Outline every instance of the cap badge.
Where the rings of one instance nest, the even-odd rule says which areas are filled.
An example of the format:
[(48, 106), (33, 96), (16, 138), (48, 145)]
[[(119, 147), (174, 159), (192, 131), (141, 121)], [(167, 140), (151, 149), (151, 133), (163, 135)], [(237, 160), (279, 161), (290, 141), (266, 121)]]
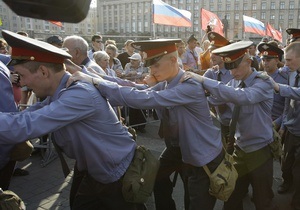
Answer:
[(262, 48), (266, 50), (270, 48), (269, 47), (268, 45), (263, 45)]
[(230, 62), (231, 60), (231, 58), (229, 57), (224, 57), (224, 61), (226, 62)]
[(210, 36), (210, 38), (214, 39), (215, 37), (215, 35), (211, 33)]
[(263, 54), (264, 55), (268, 55), (268, 51), (264, 51)]
[(31, 56), (30, 59), (31, 61), (35, 60), (35, 57)]

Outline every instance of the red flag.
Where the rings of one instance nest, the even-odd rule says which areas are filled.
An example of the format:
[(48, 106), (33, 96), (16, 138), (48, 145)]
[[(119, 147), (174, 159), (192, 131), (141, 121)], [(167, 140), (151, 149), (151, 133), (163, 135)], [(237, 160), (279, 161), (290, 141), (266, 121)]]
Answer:
[(201, 9), (201, 21), (202, 29), (206, 31), (207, 25), (211, 25), (210, 26), (214, 32), (218, 33), (223, 36), (224, 36), (223, 29), (223, 24), (217, 15), (213, 13), (202, 8)]
[(62, 25), (63, 27), (62, 22), (56, 21), (48, 21), (55, 25), (59, 27), (62, 27)]
[(282, 42), (282, 33), (280, 31), (276, 30), (268, 23), (267, 22), (266, 33), (266, 34), (274, 39), (278, 40), (278, 41)]

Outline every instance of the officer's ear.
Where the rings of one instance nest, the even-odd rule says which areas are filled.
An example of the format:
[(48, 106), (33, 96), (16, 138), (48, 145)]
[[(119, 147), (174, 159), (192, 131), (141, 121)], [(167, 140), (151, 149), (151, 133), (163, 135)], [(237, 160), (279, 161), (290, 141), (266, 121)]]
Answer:
[(91, 0), (51, 0), (53, 1), (45, 0), (3, 0), (17, 15), (29, 17), (38, 19), (58, 21), (74, 23), (77, 23), (83, 20), (87, 16), (90, 6)]
[(43, 65), (40, 65), (37, 71), (38, 71), (43, 78), (47, 78), (49, 76), (50, 72), (49, 73), (50, 69)]

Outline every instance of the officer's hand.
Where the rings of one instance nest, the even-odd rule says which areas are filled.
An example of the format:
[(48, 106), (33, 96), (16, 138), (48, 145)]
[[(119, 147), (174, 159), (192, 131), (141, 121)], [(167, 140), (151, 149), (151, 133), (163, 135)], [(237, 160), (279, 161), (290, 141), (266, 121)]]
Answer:
[(279, 90), (279, 86), (277, 82), (276, 83), (272, 77), (269, 77), (269, 78), (271, 81), (273, 85), (274, 90), (278, 92)]
[(101, 77), (97, 78), (92, 77), (79, 71), (78, 71), (74, 73), (73, 73), (71, 77), (69, 79), (67, 83), (67, 87), (73, 83), (73, 82), (77, 81), (81, 80), (79, 81), (87, 82), (94, 85), (98, 85), (103, 79)]
[(149, 74), (148, 75), (147, 74), (143, 80), (143, 83), (146, 84), (151, 87), (157, 84), (158, 82), (154, 76)]
[(187, 71), (189, 72), (186, 71), (183, 75), (180, 80), (180, 82), (183, 82), (191, 78), (195, 79), (196, 80), (201, 83), (205, 82), (204, 81), (204, 77), (198, 74), (191, 72)]
[(18, 74), (10, 74), (10, 81), (15, 84), (19, 82), (19, 78), (20, 79)]

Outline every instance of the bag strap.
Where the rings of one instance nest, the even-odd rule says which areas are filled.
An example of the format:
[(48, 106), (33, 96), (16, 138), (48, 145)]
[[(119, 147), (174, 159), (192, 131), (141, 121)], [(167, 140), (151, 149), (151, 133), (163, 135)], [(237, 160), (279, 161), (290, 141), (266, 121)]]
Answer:
[(208, 165), (204, 165), (203, 168), (205, 172), (206, 172), (209, 177), (211, 176), (211, 173), (208, 167), (206, 166)]
[(70, 172), (70, 170), (62, 153), (62, 149), (58, 146), (54, 138), (51, 138), (52, 136), (52, 134), (49, 134), (51, 139), (54, 146), (56, 150), (60, 160), (62, 168), (64, 175), (65, 179), (67, 177)]

